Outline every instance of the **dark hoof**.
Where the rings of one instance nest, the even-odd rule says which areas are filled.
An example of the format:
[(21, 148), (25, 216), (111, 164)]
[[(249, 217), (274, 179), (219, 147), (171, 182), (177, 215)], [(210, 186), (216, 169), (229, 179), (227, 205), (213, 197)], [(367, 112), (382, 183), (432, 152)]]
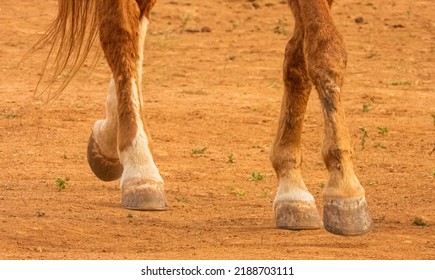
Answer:
[(149, 181), (145, 181), (143, 182), (136, 182), (128, 184), (122, 187), (122, 207), (129, 209), (135, 210), (152, 211), (157, 211), (166, 210), (168, 207), (163, 188), (163, 184), (161, 183)]
[(373, 226), (373, 223), (364, 196), (359, 198), (347, 199), (325, 199), (324, 204), (324, 225), (325, 229), (334, 234), (341, 235), (361, 235), (370, 232)]
[(276, 203), (275, 208), (275, 212), (276, 224), (278, 228), (285, 229), (295, 230), (314, 229), (318, 229), (322, 227), (322, 222), (314, 202), (302, 201), (281, 201)]
[(121, 176), (123, 171), (123, 167), (120, 162), (118, 158), (108, 158), (103, 155), (100, 150), (98, 144), (95, 142), (93, 132), (90, 137), (88, 142), (87, 155), (87, 159), (90, 167), (94, 174), (100, 179), (104, 181), (111, 181), (119, 179)]

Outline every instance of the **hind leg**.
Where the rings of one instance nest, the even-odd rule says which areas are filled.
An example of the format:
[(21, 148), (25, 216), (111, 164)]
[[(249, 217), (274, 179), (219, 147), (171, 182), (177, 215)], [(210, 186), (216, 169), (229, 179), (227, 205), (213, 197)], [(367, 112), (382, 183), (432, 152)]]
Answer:
[(304, 1), (300, 1), (306, 23), (305, 36), (305, 52), (309, 75), (317, 90), (323, 109), (325, 134), (322, 152), (323, 158), (329, 173), (329, 180), (323, 192), (324, 208), (324, 228), (335, 234), (350, 235), (364, 234), (372, 229), (372, 222), (366, 202), (364, 190), (354, 172), (351, 156), (352, 150), (349, 133), (346, 124), (345, 115), (340, 96), (342, 91), (343, 75), (346, 65), (346, 52), (342, 38), (332, 21), (329, 11), (328, 1), (318, 1), (313, 5), (309, 5)]
[(270, 158), (278, 178), (278, 188), (274, 203), (275, 216), (277, 227), (281, 228), (297, 230), (304, 229), (316, 229), (321, 227), (322, 225), (313, 197), (307, 189), (301, 176), (301, 156), (300, 147), (304, 116), (310, 92), (312, 87), (307, 74), (305, 60), (303, 52), (303, 32), (296, 16), (296, 23), (294, 35), (288, 43), (286, 47), (284, 63), (284, 82), (285, 90), (283, 98), (278, 128), (271, 152)]
[(117, 147), (117, 130), (118, 124), (117, 105), (116, 86), (113, 78), (112, 78), (109, 85), (109, 93), (106, 100), (106, 119), (97, 121), (94, 126), (88, 143), (87, 156), (89, 165), (96, 176), (103, 181), (111, 181), (119, 179), (121, 176), (123, 171), (123, 167), (119, 159)]
[[(155, 164), (151, 151), (151, 140), (147, 130), (142, 106), (141, 83), (144, 40), (148, 24), (148, 14), (155, 1), (149, 0), (138, 1), (131, 0), (121, 1), (100, 1), (98, 8), (100, 29), (100, 41), (107, 60), (113, 74), (107, 105), (108, 112), (105, 120), (96, 123), (90, 142), (91, 147), (97, 146), (105, 158), (118, 159), (123, 168), (120, 183), (122, 191), (122, 207), (139, 210), (163, 210), (167, 208), (167, 204), (163, 188), (163, 181)], [(95, 161), (96, 153), (91, 153), (91, 160)]]

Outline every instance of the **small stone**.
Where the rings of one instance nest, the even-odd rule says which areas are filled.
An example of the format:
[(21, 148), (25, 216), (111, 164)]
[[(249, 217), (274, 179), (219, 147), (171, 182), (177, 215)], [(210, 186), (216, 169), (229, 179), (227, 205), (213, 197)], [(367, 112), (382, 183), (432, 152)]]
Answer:
[(356, 18), (355, 19), (355, 23), (360, 24), (366, 23), (365, 22), (363, 17), (358, 17)]
[(206, 26), (204, 26), (201, 30), (201, 32), (205, 32), (208, 33), (212, 31), (210, 27)]

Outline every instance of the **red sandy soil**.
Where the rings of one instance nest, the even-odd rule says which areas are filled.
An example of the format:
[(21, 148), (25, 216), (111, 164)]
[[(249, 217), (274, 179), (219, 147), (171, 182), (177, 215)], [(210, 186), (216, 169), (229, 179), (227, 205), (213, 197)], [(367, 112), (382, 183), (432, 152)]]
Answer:
[[(121, 208), (118, 182), (102, 183), (91, 172), (86, 160), (86, 146), (93, 122), (104, 117), (104, 104), (110, 72), (102, 56), (93, 69), (88, 62), (58, 99), (45, 105), (46, 96), (35, 95), (35, 88), (45, 56), (43, 51), (20, 63), (24, 55), (38, 39), (56, 15), (57, 1), (2, 0), (0, 4), (0, 56), (1, 66), (0, 109), (0, 259), (435, 259), (435, 82), (435, 7), (430, 0), (361, 1), (340, 0), (333, 6), (333, 16), (345, 39), (349, 55), (343, 98), (354, 148), (354, 162), (357, 173), (366, 190), (367, 198), (375, 223), (373, 232), (364, 236), (350, 237), (335, 236), (324, 230), (292, 231), (276, 229), (272, 207), (277, 180), (268, 158), (269, 150), (275, 134), (283, 89), (281, 76), (284, 47), (292, 33), (294, 22), (285, 1), (259, 0), (253, 1), (159, 0), (153, 10), (145, 47), (143, 86), (146, 114), (153, 141), (155, 159), (164, 179), (170, 210), (163, 212), (137, 212)], [(321, 193), (328, 175), (321, 159), (323, 122), (317, 93), (313, 90), (307, 111), (303, 139), (303, 177), (322, 211)], [(255, 170), (267, 177), (259, 181), (248, 180)], [(66, 181), (67, 187), (59, 192), (57, 180)], [(194, 154), (194, 149), (205, 149), (203, 154)], [(197, 32), (206, 26), (209, 32)], [(362, 128), (369, 135), (364, 138)]]

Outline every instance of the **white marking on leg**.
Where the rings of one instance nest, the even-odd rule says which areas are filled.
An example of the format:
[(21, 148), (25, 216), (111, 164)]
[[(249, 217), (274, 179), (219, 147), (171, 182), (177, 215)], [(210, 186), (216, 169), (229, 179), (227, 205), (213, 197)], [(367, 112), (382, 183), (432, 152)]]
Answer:
[(143, 17), (141, 20), (139, 27), (139, 35), (138, 50), (139, 58), (137, 64), (138, 78), (137, 82), (133, 77), (131, 80), (131, 95), (134, 113), (137, 126), (137, 132), (132, 142), (132, 144), (120, 153), (120, 160), (124, 167), (124, 171), (121, 179), (120, 186), (128, 185), (131, 182), (137, 181), (141, 184), (149, 184), (145, 181), (149, 181), (163, 183), (163, 180), (154, 162), (153, 157), (149, 148), (149, 140), (145, 132), (141, 115), (142, 101), (142, 97), (140, 89), (142, 78), (142, 67), (144, 43), (149, 22), (147, 18)]
[(140, 94), (137, 86), (137, 82), (132, 77), (131, 82), (133, 107), (135, 111), (135, 115), (137, 124), (137, 132), (130, 146), (120, 153), (120, 160), (124, 167), (124, 171), (121, 180), (121, 186), (128, 184), (129, 181), (146, 180), (163, 183), (163, 180), (155, 164), (149, 148), (149, 140), (144, 130), (144, 126), (140, 114), (141, 105), (140, 100)]
[(93, 129), (94, 139), (103, 155), (109, 158), (118, 158), (117, 139), (117, 129), (118, 123), (117, 108), (117, 104), (116, 87), (114, 79), (112, 77), (109, 83), (109, 92), (106, 99), (106, 116), (104, 120), (98, 120), (94, 125)]
[(301, 201), (308, 202), (314, 202), (315, 201), (312, 195), (307, 189), (300, 175), (296, 175), (290, 177), (280, 178), (278, 185), (278, 190), (274, 202), (274, 208), (277, 203), (282, 202), (298, 202), (296, 201), (303, 202)]

